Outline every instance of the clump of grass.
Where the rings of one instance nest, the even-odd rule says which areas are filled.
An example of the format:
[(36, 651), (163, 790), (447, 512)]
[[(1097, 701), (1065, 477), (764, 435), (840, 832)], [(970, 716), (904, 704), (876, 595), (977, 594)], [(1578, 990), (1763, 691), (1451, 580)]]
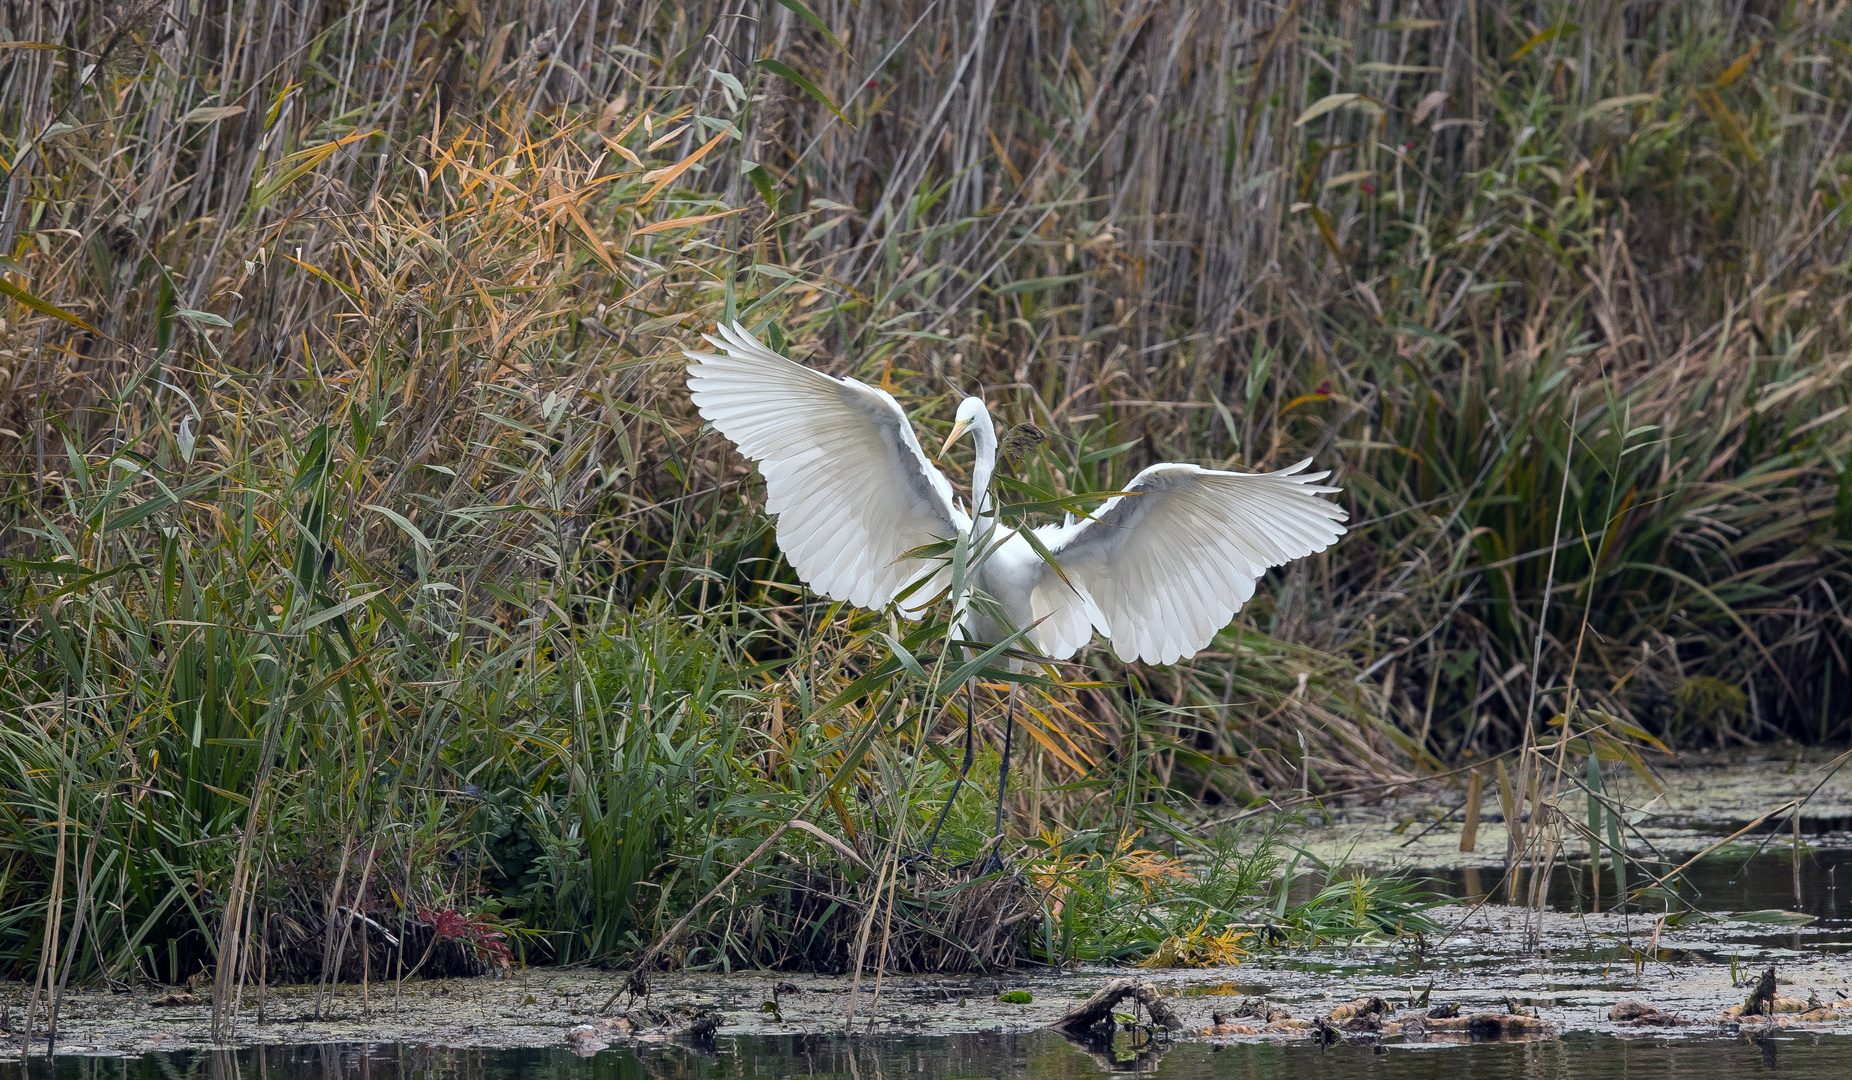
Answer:
[(1024, 867), (1047, 897), (1048, 910), (1038, 945), (1041, 958), (1050, 963), (1111, 960), (1157, 967), (1200, 966), (1239, 962), (1248, 952), (1277, 948), (1311, 948), (1327, 944), (1384, 942), (1439, 930), (1426, 912), (1439, 901), (1401, 873), (1374, 874), (1320, 863), (1294, 850), (1283, 819), (1262, 825), (1225, 827), (1206, 841), (1173, 836), (1167, 844), (1176, 854), (1140, 846), (1136, 833), (1081, 833), (1066, 837), (1044, 836), (1041, 849)]
[(1748, 697), (1739, 687), (1711, 676), (1698, 676), (1687, 680), (1672, 693), (1673, 718), (1669, 729), (1674, 738), (1694, 729), (1706, 730), (1713, 735), (1720, 746), (1724, 744), (1727, 734), (1736, 734), (1736, 727), (1747, 719)]

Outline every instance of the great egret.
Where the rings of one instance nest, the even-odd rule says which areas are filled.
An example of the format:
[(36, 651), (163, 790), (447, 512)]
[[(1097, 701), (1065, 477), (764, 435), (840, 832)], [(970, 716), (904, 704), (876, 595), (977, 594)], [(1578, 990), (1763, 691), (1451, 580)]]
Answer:
[[(802, 580), (827, 597), (878, 611), (897, 601), (900, 612), (912, 619), (950, 582), (946, 563), (905, 558), (910, 551), (964, 534), (976, 535), (981, 556), (968, 573), (969, 586), (995, 603), (975, 605), (954, 597), (955, 636), (972, 642), (1001, 642), (1022, 631), (1025, 648), (1053, 659), (1069, 658), (1099, 632), (1121, 660), (1170, 664), (1201, 651), (1245, 603), (1265, 570), (1325, 549), (1344, 533), (1345, 510), (1321, 497), (1341, 490), (1317, 484), (1330, 473), (1306, 471), (1310, 458), (1282, 470), (1251, 475), (1170, 462), (1149, 466), (1087, 518), (1033, 530), (1060, 569), (1058, 574), (1021, 532), (997, 521), (990, 489), (997, 448), (996, 430), (981, 398), (964, 398), (941, 454), (968, 430), (977, 444), (969, 515), (961, 509), (945, 476), (927, 459), (900, 404), (885, 391), (850, 378), (835, 378), (777, 355), (736, 322), (705, 338), (722, 353), (689, 352), (688, 386), (699, 413), (761, 468), (779, 546)], [(1015, 698), (1012, 694), (999, 782), (999, 837)], [(972, 759), (969, 708), (965, 770)]]

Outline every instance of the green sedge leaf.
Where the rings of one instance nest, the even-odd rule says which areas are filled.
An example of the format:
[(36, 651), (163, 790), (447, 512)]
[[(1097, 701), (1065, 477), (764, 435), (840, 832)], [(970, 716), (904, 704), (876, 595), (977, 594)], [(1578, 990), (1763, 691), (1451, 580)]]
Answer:
[(840, 109), (826, 93), (808, 78), (789, 65), (773, 59), (755, 60), (755, 66), (789, 80), (825, 107), (845, 123), (850, 123)]

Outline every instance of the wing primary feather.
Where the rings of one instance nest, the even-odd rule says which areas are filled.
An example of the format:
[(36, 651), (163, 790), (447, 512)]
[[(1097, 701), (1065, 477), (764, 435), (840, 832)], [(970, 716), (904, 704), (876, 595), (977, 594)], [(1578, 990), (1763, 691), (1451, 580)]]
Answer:
[[(1162, 464), (1145, 469), (1124, 488), (1138, 494), (1109, 498), (1091, 517), (1042, 534), (1075, 585), (1093, 599), (1086, 621), (1111, 640), (1115, 653), (1126, 659), (1171, 662), (1207, 647), (1223, 625), (1251, 600), (1259, 578), (1270, 568), (1324, 549), (1344, 533), (1344, 510), (1320, 497), (1338, 490), (1317, 486), (1330, 472), (1308, 472), (1310, 458), (1273, 473), (1245, 474), (1203, 469), (1192, 465)], [(1062, 604), (1079, 603), (1070, 595), (1059, 598)]]
[(767, 485), (766, 509), (776, 519), (778, 543), (803, 580), (825, 596), (869, 607), (882, 607), (929, 568), (914, 567), (901, 557), (908, 551), (956, 534), (962, 523), (951, 501), (950, 485), (920, 450), (909, 420), (891, 395), (853, 379), (839, 379), (795, 363), (764, 346), (741, 324), (733, 322), (704, 337), (717, 353), (689, 352), (689, 389), (700, 414), (758, 465)]

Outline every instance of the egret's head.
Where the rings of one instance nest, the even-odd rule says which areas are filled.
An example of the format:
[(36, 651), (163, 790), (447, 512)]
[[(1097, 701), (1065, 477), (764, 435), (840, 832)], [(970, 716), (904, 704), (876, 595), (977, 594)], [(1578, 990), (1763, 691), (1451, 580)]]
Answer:
[(961, 403), (956, 414), (954, 425), (941, 447), (939, 453), (942, 457), (953, 443), (976, 423), (980, 417), (988, 418), (987, 407), (981, 398), (973, 397), (965, 397)]

